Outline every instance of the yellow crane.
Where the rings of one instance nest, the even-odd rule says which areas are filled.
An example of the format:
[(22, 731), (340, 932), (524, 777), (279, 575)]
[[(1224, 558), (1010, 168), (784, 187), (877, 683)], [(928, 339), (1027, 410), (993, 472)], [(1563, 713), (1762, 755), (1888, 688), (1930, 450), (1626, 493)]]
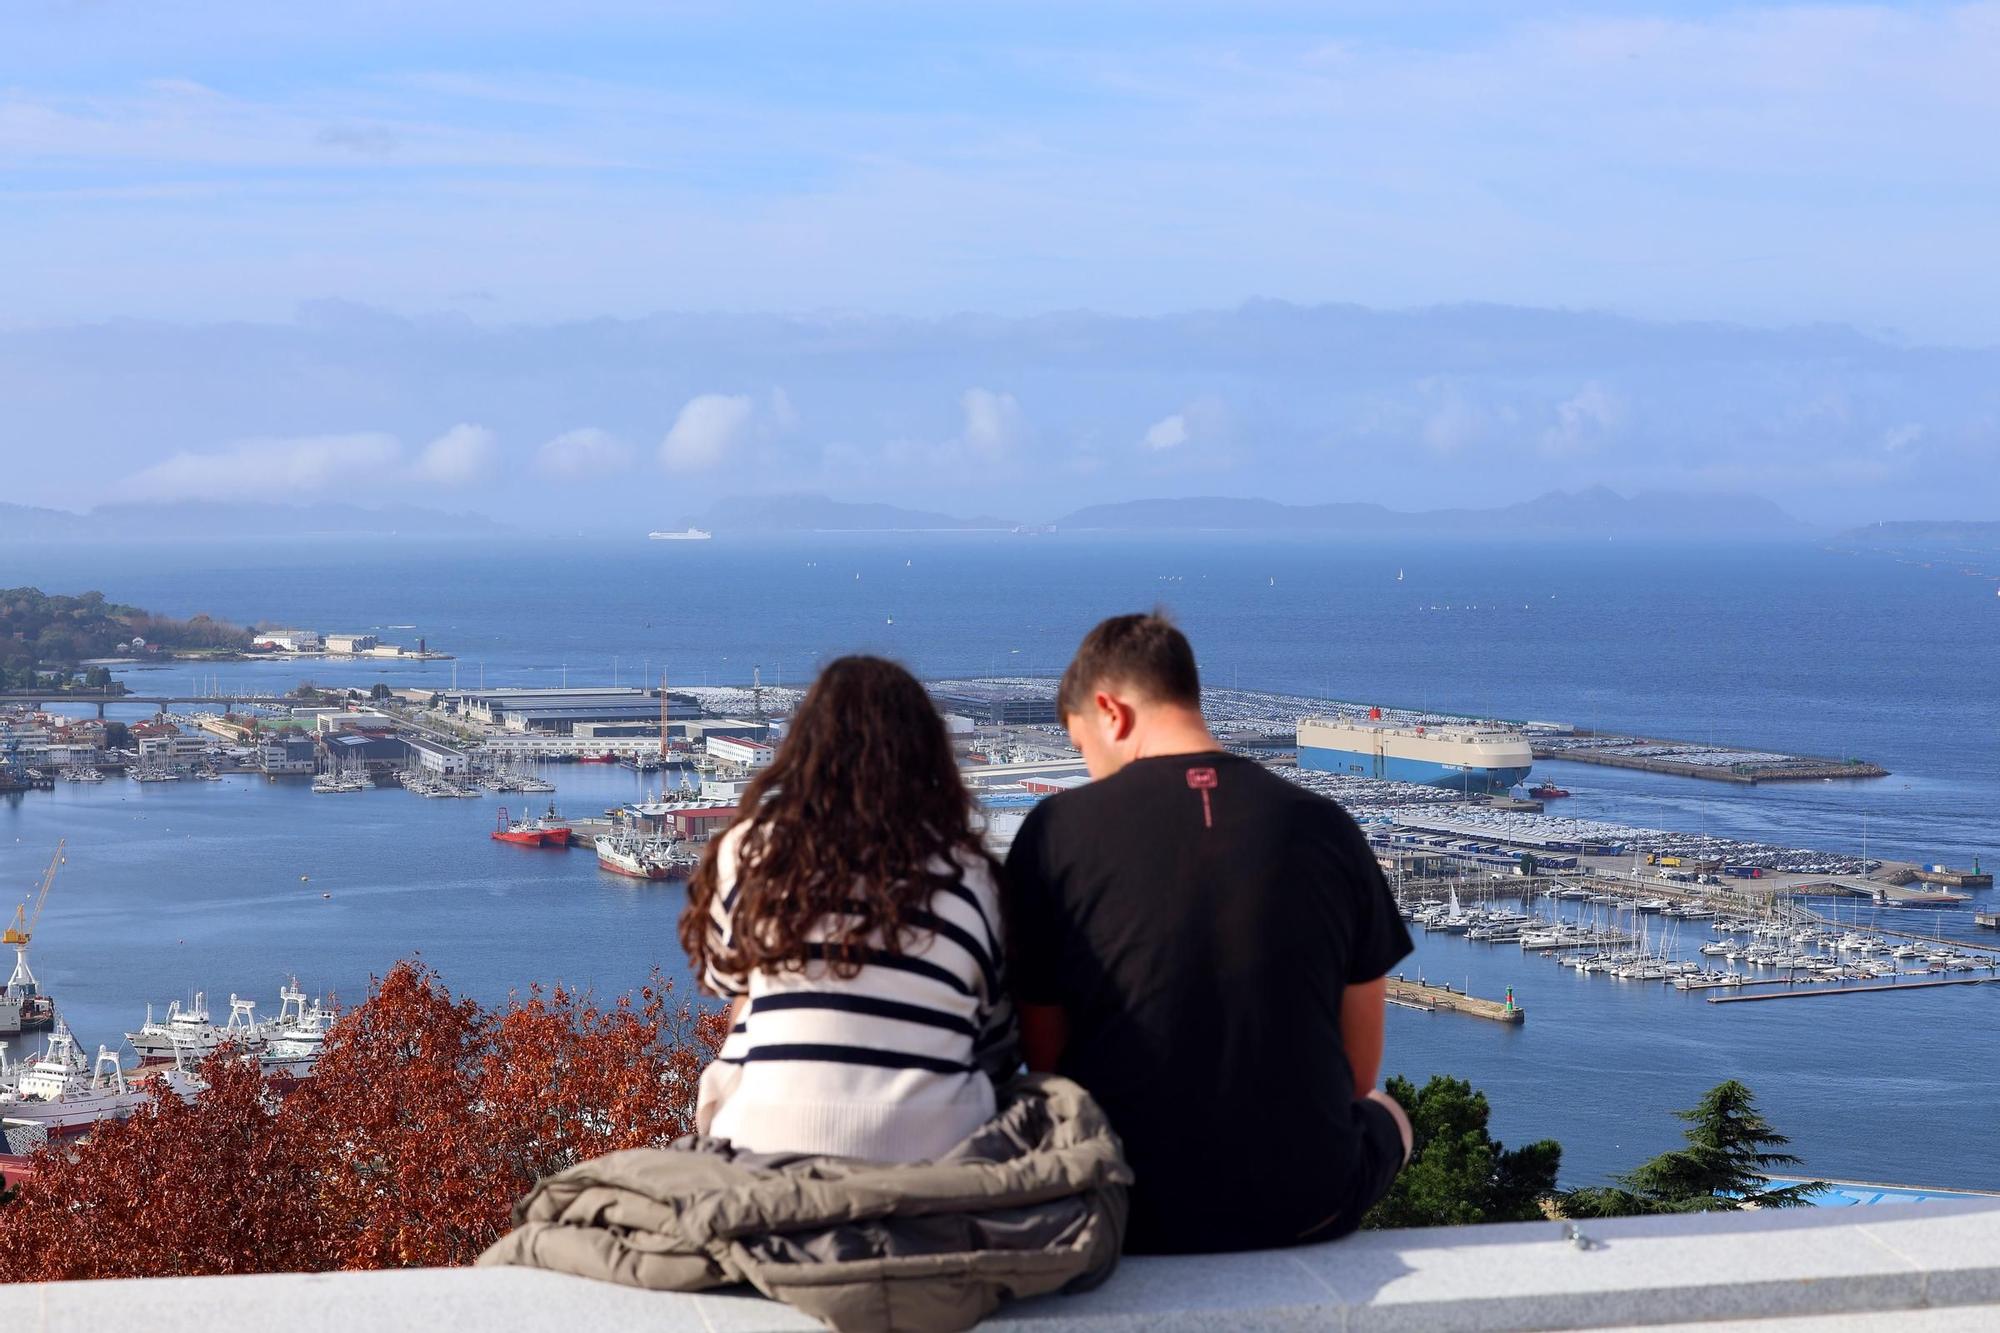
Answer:
[(29, 943), (59, 869), (63, 863), (66, 840), (59, 840), (58, 846), (41, 880), (35, 897), (33, 913), (29, 916), (26, 901), (18, 905), (13, 922), (0, 936), (0, 944), (24, 947)]

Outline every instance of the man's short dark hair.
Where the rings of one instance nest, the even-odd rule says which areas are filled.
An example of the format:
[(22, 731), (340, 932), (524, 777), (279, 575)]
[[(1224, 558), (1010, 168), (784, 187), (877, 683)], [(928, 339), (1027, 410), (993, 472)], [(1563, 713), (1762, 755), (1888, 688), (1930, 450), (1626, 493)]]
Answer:
[(1085, 712), (1095, 690), (1108, 684), (1128, 690), (1150, 701), (1200, 706), (1200, 684), (1195, 658), (1189, 641), (1162, 611), (1125, 615), (1103, 620), (1086, 635), (1062, 679), (1058, 696), (1059, 714), (1065, 718)]

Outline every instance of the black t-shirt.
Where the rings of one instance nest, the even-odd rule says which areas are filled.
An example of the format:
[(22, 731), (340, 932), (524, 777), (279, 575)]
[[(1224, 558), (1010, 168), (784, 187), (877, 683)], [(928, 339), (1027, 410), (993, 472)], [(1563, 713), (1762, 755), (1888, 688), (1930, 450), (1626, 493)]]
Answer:
[(1136, 1177), (1127, 1249), (1141, 1252), (1212, 1251), (1287, 1245), (1340, 1210), (1366, 1174), (1352, 1073), (1342, 1047), (1339, 1019), (1344, 986), (1378, 979), (1411, 950), (1410, 940), (1365, 836), (1341, 807), (1236, 756), (1208, 753), (1139, 759), (1106, 779), (1049, 798), (1029, 814), (1008, 856), (1009, 955), (1017, 1000), (1065, 1009), (1070, 1033), (1059, 1070), (1097, 1097), (1123, 1142)]

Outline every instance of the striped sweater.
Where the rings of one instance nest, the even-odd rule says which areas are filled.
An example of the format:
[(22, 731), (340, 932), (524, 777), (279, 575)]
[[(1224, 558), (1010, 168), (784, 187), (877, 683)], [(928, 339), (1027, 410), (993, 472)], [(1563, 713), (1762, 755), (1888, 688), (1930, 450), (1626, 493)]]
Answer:
[[(839, 978), (822, 962), (809, 960), (804, 971), (725, 973), (711, 965), (702, 979), (717, 994), (747, 997), (746, 1006), (703, 1083), (704, 1102), (720, 1102), (706, 1131), (758, 1152), (802, 1152), (898, 1162), (929, 1160), (953, 1146), (993, 1116), (995, 1079), (1012, 1072), (1015, 1056), (1013, 1015), (1002, 979), (1004, 958), (998, 890), (988, 863), (965, 855), (956, 866), (941, 859), (932, 868), (952, 881), (934, 894), (927, 910), (912, 914), (901, 954), (888, 953), (873, 939), (854, 977)], [(726, 834), (718, 852), (719, 889), (711, 908), (710, 945), (727, 950), (733, 941), (740, 826)], [(829, 935), (824, 923), (807, 938), (822, 943)]]

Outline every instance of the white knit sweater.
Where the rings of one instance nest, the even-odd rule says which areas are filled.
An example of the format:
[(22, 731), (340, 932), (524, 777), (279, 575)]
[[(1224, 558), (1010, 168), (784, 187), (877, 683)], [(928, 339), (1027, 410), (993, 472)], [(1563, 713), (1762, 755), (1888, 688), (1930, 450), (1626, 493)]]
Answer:
[[(985, 860), (962, 855), (956, 865), (939, 859), (933, 869), (956, 880), (952, 888), (938, 890), (899, 954), (886, 952), (875, 938), (853, 978), (838, 978), (821, 962), (809, 960), (804, 971), (754, 972), (747, 977), (710, 970), (703, 980), (719, 994), (748, 997), (744, 1012), (703, 1081), (703, 1118), (707, 1131), (747, 1149), (771, 1152), (809, 1152), (897, 1162), (933, 1159), (985, 1122), (994, 1112), (993, 1077), (1013, 1055), (1013, 1018), (1001, 979), (1003, 947), (997, 886)], [(710, 941), (726, 948), (733, 938), (739, 828), (725, 835), (718, 852), (719, 889), (711, 910)], [(823, 923), (808, 939), (823, 943), (828, 933)]]

